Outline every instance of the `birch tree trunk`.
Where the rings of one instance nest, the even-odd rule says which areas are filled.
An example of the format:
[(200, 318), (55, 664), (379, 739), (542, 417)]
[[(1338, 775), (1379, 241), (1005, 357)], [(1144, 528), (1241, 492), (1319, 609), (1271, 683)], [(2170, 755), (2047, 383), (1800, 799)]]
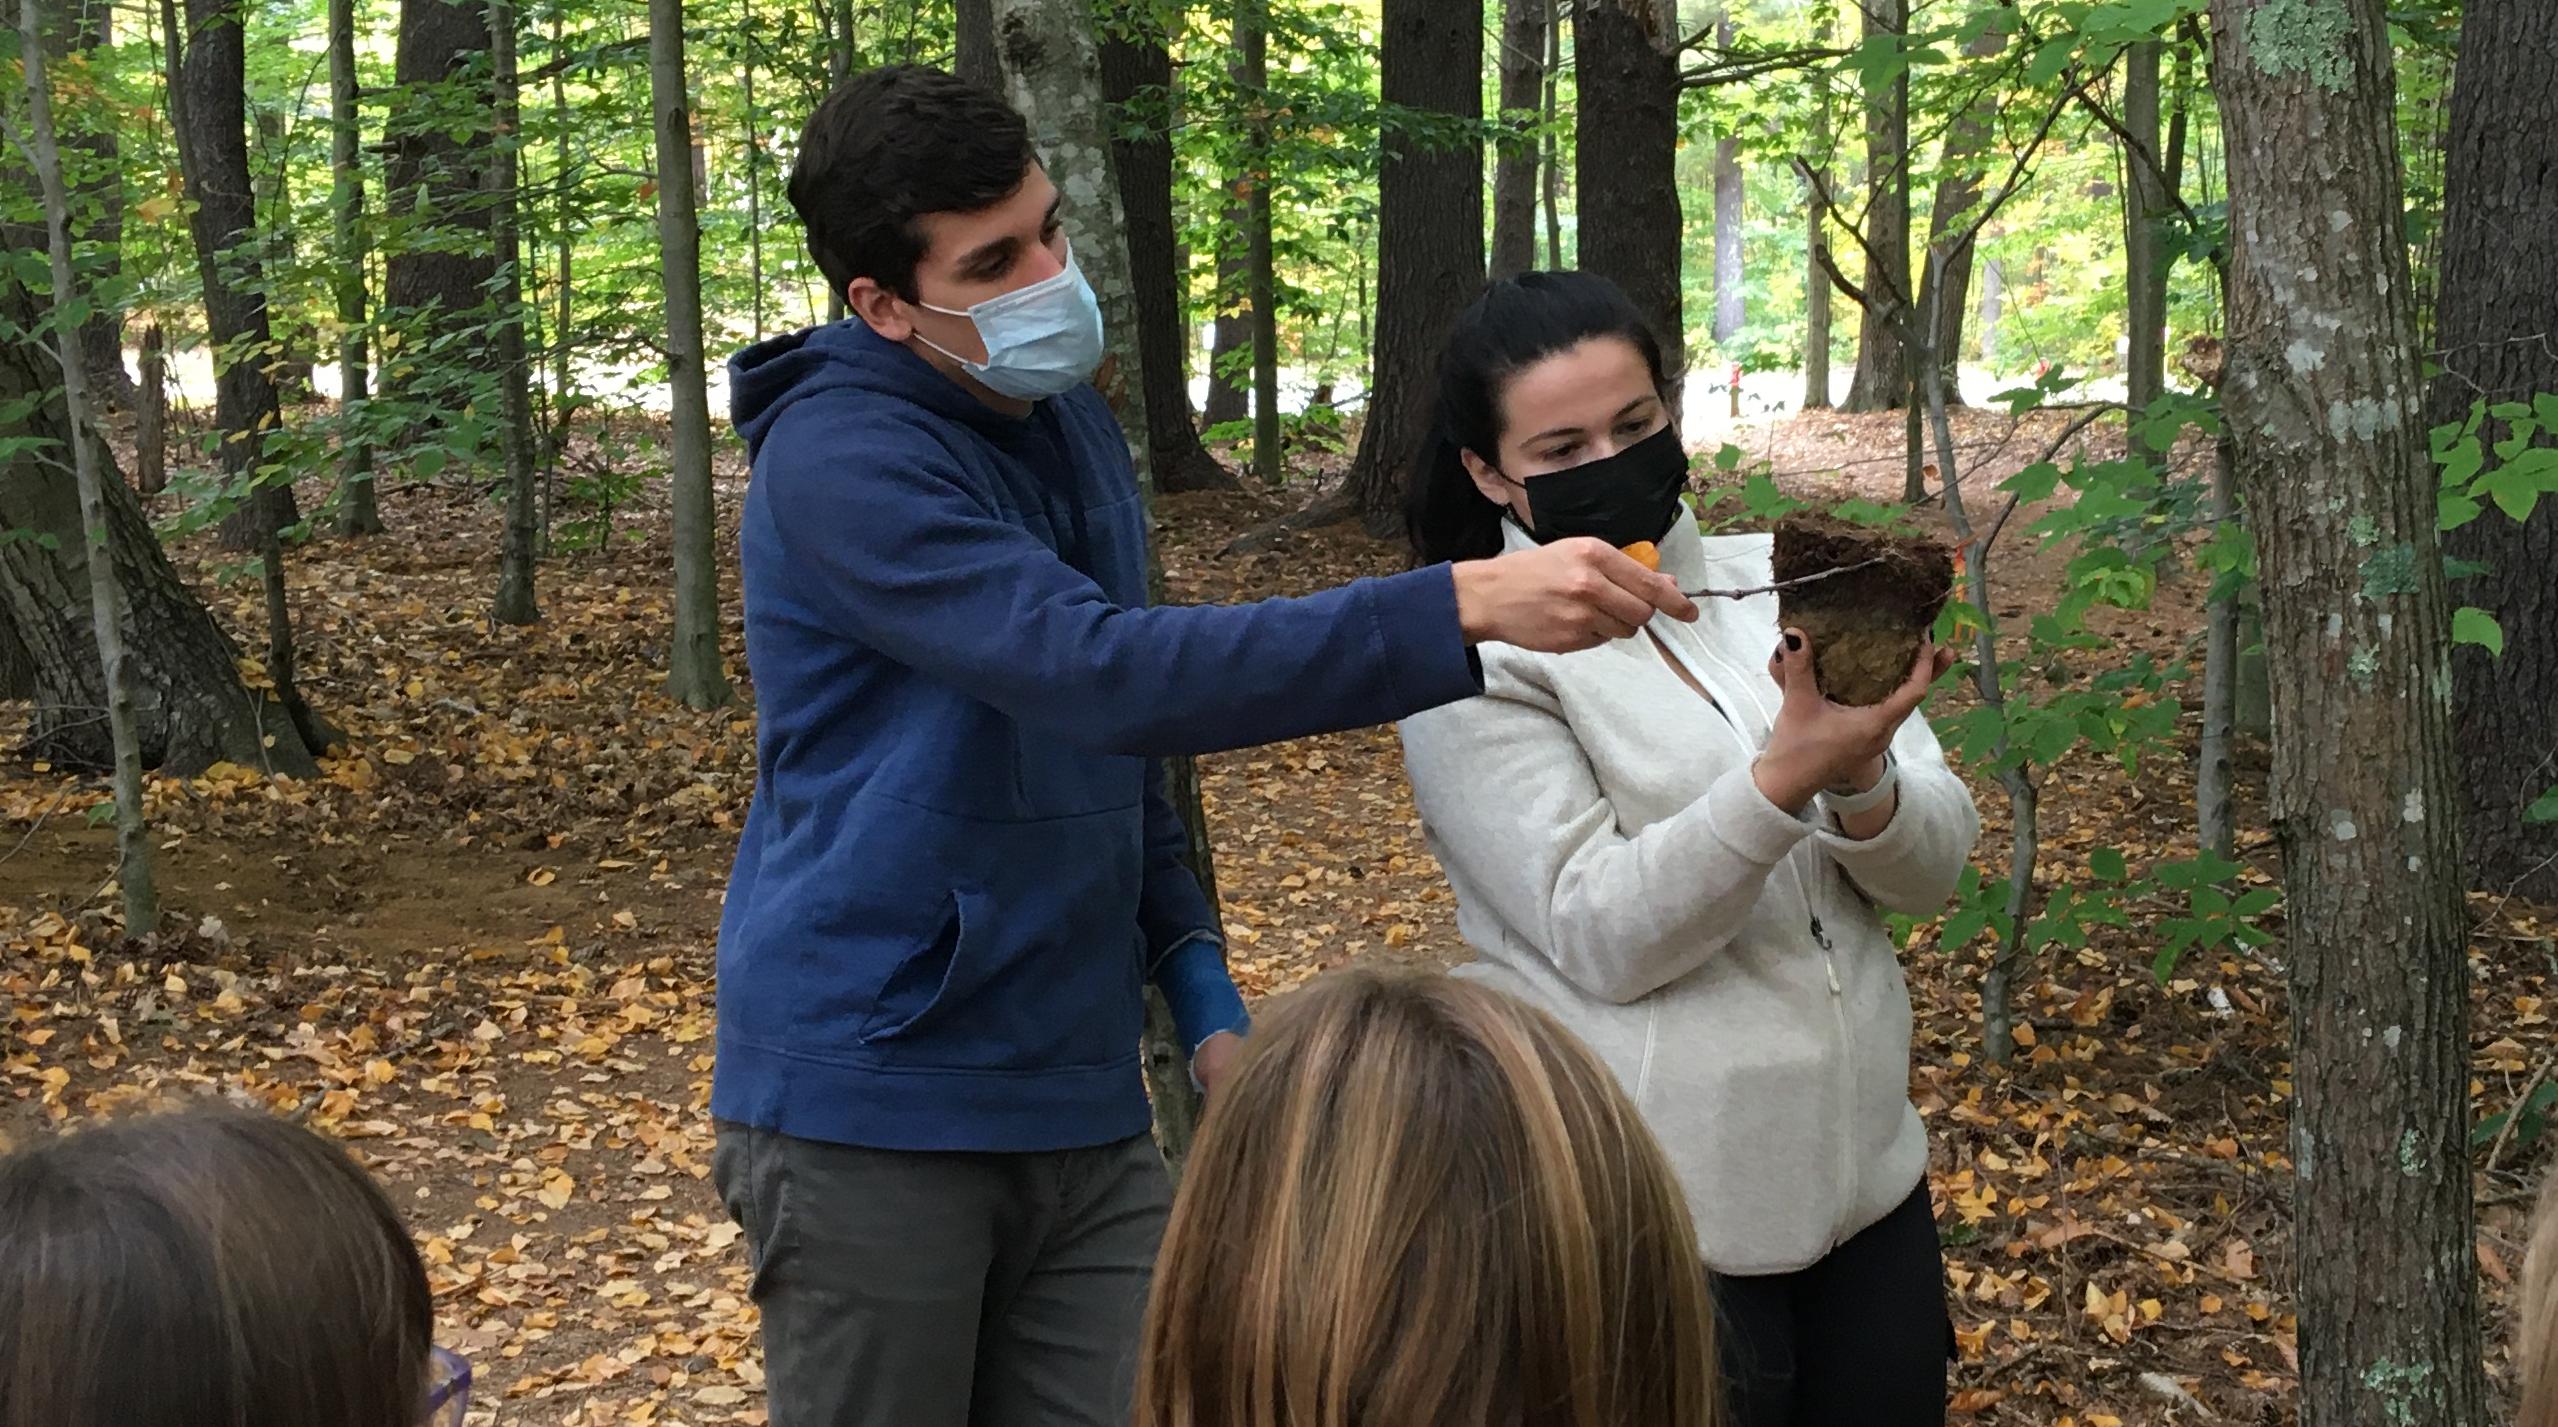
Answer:
[(692, 119), (687, 98), (681, 0), (650, 0), (650, 72), (658, 185), (657, 201), (671, 402), (675, 597), (667, 692), (678, 701), (697, 710), (726, 706), (733, 694), (721, 662), (717, 522), (705, 380), (699, 253), (700, 237), (694, 180)]
[(1093, 380), (1118, 419), (1140, 481), (1151, 487), (1153, 476), (1145, 400), (1146, 387), (1127, 237), (1099, 67), (1098, 47), (1089, 6), (1062, 0), (993, 0), (993, 26), (1005, 97), (1027, 120), (1034, 144), (1063, 199), (1063, 221), (1078, 263), (1100, 300), (1107, 353)]
[[(137, 726), (135, 684), (124, 638), (124, 599), (112, 560), (93, 561), (89, 586), (91, 626), (105, 692), (114, 768), (119, 882), (127, 935), (142, 937), (156, 928), (157, 912), (152, 850), (144, 813), (143, 769)], [(72, 257), (72, 220), (47, 83), (39, 0), (19, 0), (20, 49), (29, 101), (25, 146), (37, 177), (45, 210), (51, 283), (58, 314), (78, 291)], [(107, 550), (111, 537), (105, 490), (108, 479), (97, 418), (80, 328), (57, 322), (52, 341), (58, 355), (84, 542), (91, 553)]]
[(2225, 123), (2231, 221), (2229, 343), (2223, 389), (2261, 574), (2275, 734), (2269, 800), (2286, 879), (2294, 1083), (2292, 1147), (2303, 1427), (2399, 1422), (2461, 1427), (2485, 1422), (2469, 1146), (2468, 962), (2451, 739), (2451, 642), (2406, 242), (2391, 49), (2381, 0), (2213, 0), (2217, 85)]

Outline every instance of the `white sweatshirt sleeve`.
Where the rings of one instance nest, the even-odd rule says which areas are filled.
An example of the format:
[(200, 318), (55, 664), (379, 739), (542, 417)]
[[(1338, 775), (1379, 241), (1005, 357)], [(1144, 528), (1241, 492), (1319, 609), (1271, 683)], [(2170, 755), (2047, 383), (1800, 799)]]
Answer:
[(1629, 836), (1623, 832), (1569, 725), (1543, 691), (1504, 679), (1493, 693), (1409, 718), (1400, 726), (1409, 774), (1426, 831), (1460, 897), (1479, 900), (1511, 931), (1536, 945), (1566, 979), (1591, 996), (1620, 1004), (1632, 1002), (1694, 970), (1723, 949), (1749, 919), (1771, 869), (1815, 829), (1767, 801), (1743, 764), (1718, 777), (1696, 803)]
[(1889, 823), (1873, 838), (1860, 840), (1846, 836), (1827, 813), (1821, 814), (1818, 840), (1831, 859), (1881, 908), (1922, 918), (1940, 912), (1954, 893), (1979, 832), (1979, 817), (1969, 789), (1948, 766), (1939, 743), (1923, 714), (1913, 714), (1895, 734), (1892, 749), (1899, 772), (1898, 805)]

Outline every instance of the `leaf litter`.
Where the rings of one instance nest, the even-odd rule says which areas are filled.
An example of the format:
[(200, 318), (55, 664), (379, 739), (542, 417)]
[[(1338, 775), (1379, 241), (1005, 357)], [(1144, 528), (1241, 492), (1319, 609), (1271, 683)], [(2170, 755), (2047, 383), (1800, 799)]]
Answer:
[[(307, 693), (352, 739), (307, 781), (226, 765), (149, 790), (167, 912), (158, 935), (130, 940), (112, 923), (111, 836), (83, 822), (101, 787), (66, 771), (20, 762), (0, 782), (0, 1137), (173, 1096), (221, 1095), (288, 1113), (344, 1140), (392, 1187), (429, 1265), (442, 1339), (475, 1359), (479, 1424), (760, 1424), (766, 1420), (743, 1246), (708, 1186), (713, 947), (721, 889), (754, 774), (749, 708), (694, 714), (662, 697), (669, 539), (662, 497), (626, 509), (619, 540), (544, 564), (542, 625), (510, 630), (484, 617), (497, 554), (495, 512), (423, 484), (385, 500), (396, 537), (306, 546), (290, 570)], [(2017, 1064), (1982, 1059), (1977, 988), (1987, 945), (1946, 949), (1922, 926), (1907, 955), (1916, 1023), (1912, 1093), (1926, 1124), (1960, 1358), (1951, 1384), (1956, 1421), (2083, 1427), (2194, 1421), (2291, 1423), (2298, 1332), (2289, 1297), (2288, 1028), (2280, 972), (2249, 956), (2191, 957), (2160, 986), (2140, 929), (2181, 908), (2143, 905), (2080, 952), (2045, 952), (2019, 993)], [(1237, 981), (1259, 998), (1356, 959), (1438, 967), (1464, 959), (1388, 728), (1203, 759), (1203, 782)], [(1264, 554), (1220, 557), (1227, 539), (1278, 511), (1251, 493), (1167, 498), (1160, 535), (1172, 599), (1203, 602), (1302, 592), (1401, 567), (1393, 548), (1341, 530), (1291, 536)], [(2501, 1113), (2548, 1076), (2558, 916), (2484, 898), (2473, 954), (2476, 1114)], [(2191, 852), (2189, 771), (2176, 759), (2134, 778), (2078, 753), (2046, 785), (2044, 882), (2083, 877), (2100, 850), (2138, 861)], [(2498, 1342), (2543, 1147), (2517, 1143), (2479, 1184), (2481, 1280)], [(1753, 457), (1826, 469), (1897, 440), (1897, 417), (1792, 424)], [(2193, 580), (2167, 582), (2150, 609), (2095, 617), (2125, 652), (2179, 655), (2201, 619)], [(194, 546), (175, 552), (235, 632), (260, 630), (255, 582), (221, 582), (220, 556)], [(2002, 597), (2028, 609), (2057, 586), (2064, 556), (2017, 543), (2003, 558)], [(1892, 494), (1895, 462), (1796, 483), (1800, 494)], [(1984, 874), (2004, 877), (2003, 799), (1978, 775)], [(2254, 881), (2275, 871), (2271, 840), (2257, 832), (2240, 849)], [(1964, 441), (1995, 442), (1998, 419), (1964, 412)], [(733, 568), (724, 645), (742, 675)], [(2262, 749), (2241, 762), (2242, 795), (2261, 784)], [(722, 506), (734, 511), (742, 475), (727, 459)]]

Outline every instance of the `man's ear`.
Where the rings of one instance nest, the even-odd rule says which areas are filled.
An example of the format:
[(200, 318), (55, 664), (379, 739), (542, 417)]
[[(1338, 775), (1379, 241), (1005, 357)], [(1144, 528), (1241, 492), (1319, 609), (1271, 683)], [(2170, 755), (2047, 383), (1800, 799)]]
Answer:
[(915, 331), (901, 300), (868, 275), (855, 277), (846, 289), (847, 307), (883, 339), (893, 343), (905, 343)]

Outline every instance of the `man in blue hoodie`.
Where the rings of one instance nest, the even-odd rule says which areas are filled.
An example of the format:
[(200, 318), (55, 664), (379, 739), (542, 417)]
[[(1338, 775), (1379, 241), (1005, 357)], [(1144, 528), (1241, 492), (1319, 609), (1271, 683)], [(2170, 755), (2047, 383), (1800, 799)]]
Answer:
[(806, 127), (788, 190), (818, 264), (854, 316), (743, 351), (731, 363), (733, 417), (753, 456), (741, 530), (748, 658), (759, 698), (758, 776), (720, 928), (715, 1180), (751, 1251), (774, 1427), (945, 1427), (1125, 1423), (1139, 1314), (1169, 1196), (1140, 1072), (1142, 989), (1159, 986), (1212, 1096), (1247, 1023), (1155, 760), (1385, 722), (1480, 691), (1471, 644), (1491, 640), (1561, 651), (1629, 635), (1657, 610), (1695, 617), (1675, 585), (1595, 540), (1362, 582), (1311, 597), (1231, 607), (1148, 609), (1144, 514), (1121, 430), (1088, 381), (1102, 355), (1099, 311), (1061, 228), (1063, 205), (1016, 114), (996, 97), (931, 69), (889, 68), (857, 77), (828, 98)]

